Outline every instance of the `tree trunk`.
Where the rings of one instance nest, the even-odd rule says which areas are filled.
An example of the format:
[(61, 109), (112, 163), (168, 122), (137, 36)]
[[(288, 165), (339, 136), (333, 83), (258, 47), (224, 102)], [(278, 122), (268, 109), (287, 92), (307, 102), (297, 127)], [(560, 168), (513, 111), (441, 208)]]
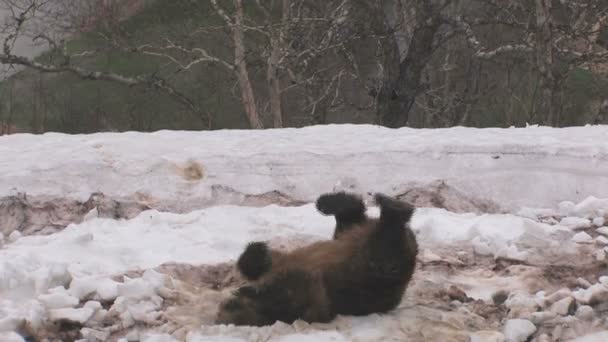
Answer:
[(246, 54), (244, 40), (243, 20), (244, 16), (242, 0), (234, 0), (235, 8), (235, 21), (233, 27), (232, 27), (235, 52), (235, 72), (241, 91), (241, 97), (247, 118), (252, 129), (260, 129), (264, 127), (259, 115), (252, 86), (249, 76), (246, 59)]
[(409, 113), (420, 90), (422, 73), (433, 52), (433, 44), (435, 35), (441, 24), (439, 13), (427, 0), (418, 1), (416, 26), (412, 35), (405, 58), (399, 63), (398, 74), (395, 81), (385, 79), (385, 83), (379, 95), (377, 117), (380, 124), (389, 127), (399, 127), (408, 125)]
[[(279, 54), (277, 41), (270, 44), (272, 44), (270, 56), (268, 60), (267, 73), (267, 79), (269, 90), (269, 95), (270, 109), (273, 120), (273, 128), (279, 128), (283, 127), (281, 104), (280, 84), (278, 76), (278, 54)], [(275, 40), (275, 38), (271, 38), (271, 40)]]
[(280, 55), (284, 44), (284, 34), (289, 16), (289, 12), (290, 0), (282, 0), (282, 7), (281, 26), (277, 29), (271, 30), (270, 45), (270, 55), (267, 61), (267, 79), (269, 94), (270, 109), (273, 120), (273, 124), (274, 128), (279, 128), (283, 127), (282, 107), (280, 83), (279, 74), (278, 76)]
[(539, 83), (540, 93), (539, 102), (536, 108), (536, 117), (539, 118), (540, 122), (547, 125), (554, 125), (556, 122), (556, 86), (556, 81), (553, 72), (554, 67), (553, 44), (553, 32), (551, 14), (551, 0), (535, 0), (536, 30), (536, 62), (538, 70), (540, 74), (540, 85)]

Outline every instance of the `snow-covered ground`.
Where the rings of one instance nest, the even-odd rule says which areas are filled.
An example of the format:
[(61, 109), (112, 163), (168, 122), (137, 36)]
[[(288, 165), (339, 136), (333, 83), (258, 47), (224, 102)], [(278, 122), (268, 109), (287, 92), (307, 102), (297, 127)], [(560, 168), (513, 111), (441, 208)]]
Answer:
[[(497, 129), (454, 128), (437, 130), (389, 129), (371, 126), (337, 125), (310, 128), (254, 131), (172, 132), (77, 135), (48, 134), (0, 137), (0, 333), (0, 341), (23, 341), (19, 334), (92, 341), (376, 341), (526, 341), (531, 335), (534, 341), (605, 341), (608, 333), (608, 222), (608, 127)], [(262, 328), (211, 325), (217, 305), (240, 281), (231, 264), (250, 240), (267, 240), (276, 247), (289, 249), (332, 236), (333, 220), (317, 213), (312, 202), (319, 194), (335, 189), (347, 189), (364, 194), (381, 191), (419, 204), (412, 223), (420, 243), (419, 267), (400, 307), (389, 314), (360, 317), (339, 317), (329, 324), (281, 323)], [(86, 201), (97, 191), (108, 197), (104, 202)]]
[(312, 201), (322, 191), (329, 191), (338, 183), (362, 192), (380, 191), (395, 195), (414, 185), (423, 185), (440, 179), (472, 196), (493, 200), (510, 209), (526, 206), (551, 207), (564, 200), (579, 201), (588, 196), (604, 197), (608, 190), (608, 126), (579, 127), (559, 129), (539, 127), (504, 129), (476, 129), (459, 127), (447, 129), (390, 129), (368, 125), (329, 125), (298, 129), (244, 130), (204, 132), (104, 133), (89, 135), (68, 135), (49, 133), (42, 136), (22, 135), (0, 137), (0, 196), (22, 191), (31, 195), (64, 196), (85, 199), (93, 192), (100, 191), (107, 195), (144, 198), (148, 201), (181, 208), (207, 202), (214, 204), (221, 200), (228, 204), (239, 199), (235, 194), (260, 194), (272, 191), (278, 191), (297, 200)]

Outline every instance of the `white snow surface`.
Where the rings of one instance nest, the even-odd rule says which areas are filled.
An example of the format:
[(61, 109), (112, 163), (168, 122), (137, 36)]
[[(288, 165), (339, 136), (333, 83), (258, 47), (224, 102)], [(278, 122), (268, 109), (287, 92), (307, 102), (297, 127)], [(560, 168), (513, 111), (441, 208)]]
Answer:
[[(79, 224), (72, 224), (60, 232), (45, 236), (26, 236), (0, 250), (0, 294), (10, 293), (31, 296), (43, 295), (40, 300), (52, 307), (63, 306), (63, 302), (70, 302), (69, 297), (54, 296), (44, 296), (47, 291), (72, 279), (72, 286), (78, 283), (78, 279), (96, 276), (108, 276), (135, 269), (149, 269), (168, 262), (196, 264), (213, 264), (234, 260), (240, 253), (248, 242), (257, 240), (310, 242), (330, 237), (333, 232), (333, 218), (320, 215), (311, 203), (300, 207), (283, 207), (272, 205), (261, 208), (230, 206), (217, 206), (182, 214), (176, 214), (151, 210), (143, 212), (132, 220), (116, 220), (101, 218), (90, 219)], [(455, 214), (442, 209), (420, 208), (412, 219), (412, 226), (421, 240), (430, 245), (446, 244), (478, 238), (490, 244), (494, 254), (502, 253), (500, 249), (509, 247), (525, 234), (534, 234), (545, 239), (559, 228), (512, 215), (491, 215)], [(95, 286), (109, 286), (97, 278)], [(378, 215), (376, 208), (370, 208), (369, 215)], [(75, 295), (89, 290), (73, 290)]]
[[(158, 201), (181, 201), (186, 208), (188, 201), (211, 196), (211, 185), (224, 185), (249, 195), (278, 190), (299, 199), (310, 200), (340, 184), (354, 184), (353, 191), (397, 193), (404, 185), (442, 179), (462, 190), (519, 210), (518, 215), (457, 213), (435, 208), (418, 208), (411, 222), (425, 256), (441, 259), (441, 248), (469, 245), (478, 253), (524, 261), (531, 255), (553, 247), (566, 254), (579, 247), (572, 240), (580, 226), (608, 212), (608, 127), (499, 129), (458, 128), (438, 130), (388, 129), (371, 126), (332, 125), (326, 127), (257, 131), (175, 132), (74, 135), (57, 134), (0, 136), (0, 197), (23, 191), (32, 194), (86, 199), (92, 192), (100, 191), (111, 196), (129, 196), (142, 192)], [(0, 246), (0, 339), (19, 340), (12, 332), (25, 320), (36, 326), (53, 319), (79, 321), (102, 320), (108, 313), (99, 302), (115, 301), (110, 310), (120, 315), (121, 321), (151, 323), (158, 319), (166, 277), (149, 269), (170, 262), (198, 265), (234, 261), (249, 241), (262, 240), (292, 246), (332, 237), (335, 219), (320, 215), (312, 203), (294, 207), (217, 205), (180, 214), (148, 210), (127, 221), (92, 217), (47, 236), (8, 236)], [(278, 324), (266, 329), (205, 326), (188, 334), (187, 341), (255, 341), (257, 334), (269, 334), (270, 341), (377, 341), (400, 329), (399, 318), (374, 315), (365, 317), (338, 318), (335, 328), (299, 331), (296, 327)], [(517, 285), (515, 278), (458, 278), (470, 297), (489, 300), (496, 287)], [(201, 164), (205, 170), (201, 180), (185, 180), (178, 170), (191, 160)], [(589, 302), (608, 293), (598, 284), (577, 293), (577, 300)], [(134, 270), (148, 270), (141, 277), (118, 283), (110, 277)], [(175, 341), (172, 336), (146, 332), (141, 341)], [(556, 225), (542, 223), (541, 216), (557, 216)], [(524, 336), (507, 326), (505, 336)], [(379, 214), (377, 208), (368, 209), (371, 216)], [(533, 332), (529, 325), (523, 330)]]
[[(523, 206), (552, 207), (565, 200), (578, 202), (589, 196), (605, 197), (608, 192), (608, 126), (596, 126), (559, 128), (535, 127), (503, 129), (495, 128), (480, 129), (459, 127), (444, 129), (391, 129), (370, 125), (328, 125), (302, 128), (195, 132), (177, 131), (102, 133), (87, 135), (72, 135), (49, 133), (40, 136), (21, 134), (0, 137), (0, 196), (18, 192), (85, 199), (93, 192), (100, 191), (110, 196), (131, 196), (139, 192), (159, 201), (181, 201), (208, 200), (212, 197), (211, 185), (223, 185), (246, 194), (257, 194), (277, 190), (299, 200), (312, 201), (319, 193), (328, 191), (338, 184), (346, 184), (359, 192), (378, 191), (395, 194), (408, 184), (422, 185), (440, 179), (468, 194), (491, 199), (511, 210), (516, 210)], [(189, 181), (179, 176), (179, 170), (189, 162), (198, 162), (205, 170), (200, 181)], [(585, 210), (590, 211), (597, 209), (585, 205)]]

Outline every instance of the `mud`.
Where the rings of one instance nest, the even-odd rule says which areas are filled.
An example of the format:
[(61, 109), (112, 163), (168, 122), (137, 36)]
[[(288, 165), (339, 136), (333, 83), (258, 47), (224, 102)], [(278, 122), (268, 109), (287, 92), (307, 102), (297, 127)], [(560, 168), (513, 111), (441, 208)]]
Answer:
[[(138, 192), (129, 196), (117, 198), (110, 197), (100, 192), (94, 193), (85, 201), (67, 198), (55, 198), (44, 196), (30, 196), (24, 193), (0, 198), (0, 232), (7, 236), (16, 230), (23, 235), (48, 235), (60, 231), (70, 224), (80, 223), (89, 215), (105, 218), (120, 219), (131, 219), (143, 211), (151, 209), (176, 213), (184, 213), (217, 205), (233, 205), (255, 207), (261, 207), (273, 204), (281, 206), (300, 206), (308, 203), (278, 191), (273, 191), (257, 194), (246, 194), (224, 185), (211, 185), (209, 196), (194, 197), (187, 204), (179, 199), (157, 199), (143, 192)], [(475, 198), (465, 194), (443, 181), (436, 181), (423, 187), (415, 186), (404, 186), (396, 190), (396, 197), (420, 207), (430, 207), (443, 208), (452, 212), (497, 213), (501, 212), (500, 206), (490, 200)], [(188, 180), (196, 180), (204, 178), (204, 169), (199, 164), (186, 164), (177, 170)]]

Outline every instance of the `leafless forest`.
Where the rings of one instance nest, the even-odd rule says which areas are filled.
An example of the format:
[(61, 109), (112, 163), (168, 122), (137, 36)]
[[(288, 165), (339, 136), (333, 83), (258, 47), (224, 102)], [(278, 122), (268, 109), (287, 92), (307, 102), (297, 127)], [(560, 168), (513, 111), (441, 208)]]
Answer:
[(0, 0), (3, 77), (0, 83), (0, 133), (56, 131), (74, 133), (135, 130), (299, 127), (314, 124), (345, 123), (373, 123), (393, 127), (448, 127), (452, 126), (505, 127), (532, 124), (563, 126), (608, 123), (608, 1), (599, 0), (227, 0)]

